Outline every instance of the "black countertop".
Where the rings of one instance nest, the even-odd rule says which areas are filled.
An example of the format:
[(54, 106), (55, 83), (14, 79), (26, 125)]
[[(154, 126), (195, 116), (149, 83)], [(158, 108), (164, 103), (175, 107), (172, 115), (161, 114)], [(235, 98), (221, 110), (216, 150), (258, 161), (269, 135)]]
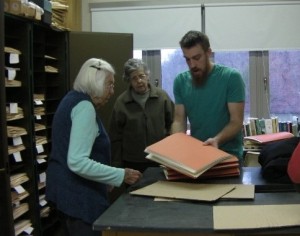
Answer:
[[(292, 184), (284, 184), (268, 183), (261, 178), (260, 173), (260, 168), (249, 167), (242, 170), (240, 177), (205, 180), (192, 180), (204, 183), (222, 183), (233, 184), (231, 183), (255, 184), (255, 200), (221, 200), (211, 203), (195, 201), (154, 201), (152, 197), (131, 195), (129, 191), (137, 189), (146, 186), (159, 180), (164, 180), (165, 178), (160, 168), (150, 168), (145, 171), (142, 179), (136, 184), (128, 189), (128, 192), (123, 194), (112, 204), (110, 208), (99, 217), (94, 223), (94, 229), (100, 231), (104, 230), (123, 231), (154, 232), (165, 232), (208, 233), (223, 232), (213, 230), (213, 206), (226, 205), (257, 205), (280, 204), (300, 204), (300, 194), (296, 192)], [(278, 228), (253, 230), (241, 230), (229, 231), (234, 233), (261, 234), (276, 234), (281, 235), (285, 233), (300, 233), (300, 227), (290, 227), (281, 229)]]
[[(288, 184), (284, 183), (269, 182), (264, 179), (261, 175), (261, 167), (242, 167), (240, 176), (232, 177), (228, 177), (205, 179), (199, 179), (181, 180), (185, 182), (206, 183), (231, 184), (255, 184), (255, 192), (259, 193), (262, 192), (295, 192), (295, 187), (292, 183)], [(163, 172), (161, 168), (157, 167), (151, 167), (146, 170), (143, 174), (143, 178), (137, 183), (129, 188), (128, 191), (130, 191), (144, 187), (155, 182), (159, 180), (166, 180)]]

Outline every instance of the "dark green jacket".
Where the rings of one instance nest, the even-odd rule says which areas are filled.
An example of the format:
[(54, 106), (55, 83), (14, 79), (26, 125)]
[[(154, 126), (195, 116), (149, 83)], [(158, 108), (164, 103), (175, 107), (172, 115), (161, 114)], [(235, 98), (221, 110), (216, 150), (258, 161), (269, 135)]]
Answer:
[(160, 140), (169, 135), (172, 122), (173, 122), (174, 106), (173, 102), (165, 91), (150, 84), (150, 94), (145, 105), (145, 109), (141, 107), (141, 105), (134, 100), (131, 94), (131, 89), (130, 87), (118, 97), (115, 103), (110, 123), (109, 134), (112, 146), (112, 161), (114, 166), (122, 166), (122, 161), (124, 160), (132, 162), (137, 162), (144, 163), (149, 161), (145, 159), (146, 154), (144, 151), (147, 146)]

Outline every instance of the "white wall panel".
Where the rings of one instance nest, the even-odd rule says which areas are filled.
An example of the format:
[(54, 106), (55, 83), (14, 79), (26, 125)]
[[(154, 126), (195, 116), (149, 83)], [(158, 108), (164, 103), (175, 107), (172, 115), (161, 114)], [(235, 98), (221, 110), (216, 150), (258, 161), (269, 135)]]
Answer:
[(92, 22), (92, 32), (108, 32), (129, 33), (133, 33), (134, 37), (134, 48), (137, 49), (149, 49), (147, 50), (166, 48), (178, 48), (180, 39), (190, 29), (201, 30), (201, 4), (194, 4), (190, 5), (145, 6), (139, 7), (125, 7), (103, 8), (91, 8)]
[(247, 50), (251, 51), (255, 50), (284, 49), (300, 49), (300, 29), (299, 25), (300, 19), (300, 2), (286, 2), (282, 1), (282, 3), (259, 3), (239, 4), (228, 4), (214, 5), (205, 4), (205, 29), (210, 39), (213, 51), (226, 50)]

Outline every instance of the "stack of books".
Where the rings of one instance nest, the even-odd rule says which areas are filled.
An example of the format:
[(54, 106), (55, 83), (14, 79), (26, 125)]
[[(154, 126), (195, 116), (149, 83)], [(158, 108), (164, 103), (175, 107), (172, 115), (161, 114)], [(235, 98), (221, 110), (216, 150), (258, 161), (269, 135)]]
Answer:
[(293, 134), (295, 136), (297, 136), (300, 130), (300, 125), (299, 120), (297, 116), (293, 116), (292, 120), (290, 121), (279, 121), (278, 117), (272, 117), (267, 119), (265, 118), (260, 119), (255, 117), (252, 117), (248, 118), (248, 121), (244, 123), (243, 128), (243, 133), (244, 137), (265, 134), (270, 134), (280, 132), (289, 132)]
[(206, 145), (201, 141), (189, 135), (182, 133), (176, 133), (167, 137), (160, 141), (148, 146), (144, 151), (149, 154), (145, 157), (162, 165), (167, 180), (170, 180), (192, 178), (194, 179), (199, 178), (237, 176), (240, 174), (238, 158), (230, 154), (210, 145)]
[[(198, 177), (199, 179), (214, 178), (238, 176), (240, 175), (240, 171), (238, 157), (237, 159), (234, 155), (232, 157), (221, 162), (212, 167)], [(164, 169), (163, 170), (164, 174), (167, 180), (172, 180), (187, 179), (192, 178), (175, 170), (163, 165), (160, 166)]]
[(244, 149), (247, 150), (260, 150), (267, 144), (272, 142), (290, 138), (294, 137), (294, 135), (292, 133), (288, 132), (276, 132), (278, 133), (264, 134), (249, 136), (244, 137)]

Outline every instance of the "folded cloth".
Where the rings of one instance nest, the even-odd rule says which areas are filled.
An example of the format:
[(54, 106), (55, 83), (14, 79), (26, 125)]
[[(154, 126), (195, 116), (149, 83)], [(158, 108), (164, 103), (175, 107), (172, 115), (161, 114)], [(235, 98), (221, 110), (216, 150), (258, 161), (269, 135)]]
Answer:
[(277, 141), (272, 142), (263, 147), (258, 158), (258, 160), (262, 167), (261, 169), (261, 173), (264, 179), (268, 180), (269, 182), (286, 183), (290, 183), (292, 182), (288, 174), (287, 170), (289, 161), (296, 147), (300, 141), (300, 137), (293, 137), (288, 139)]

